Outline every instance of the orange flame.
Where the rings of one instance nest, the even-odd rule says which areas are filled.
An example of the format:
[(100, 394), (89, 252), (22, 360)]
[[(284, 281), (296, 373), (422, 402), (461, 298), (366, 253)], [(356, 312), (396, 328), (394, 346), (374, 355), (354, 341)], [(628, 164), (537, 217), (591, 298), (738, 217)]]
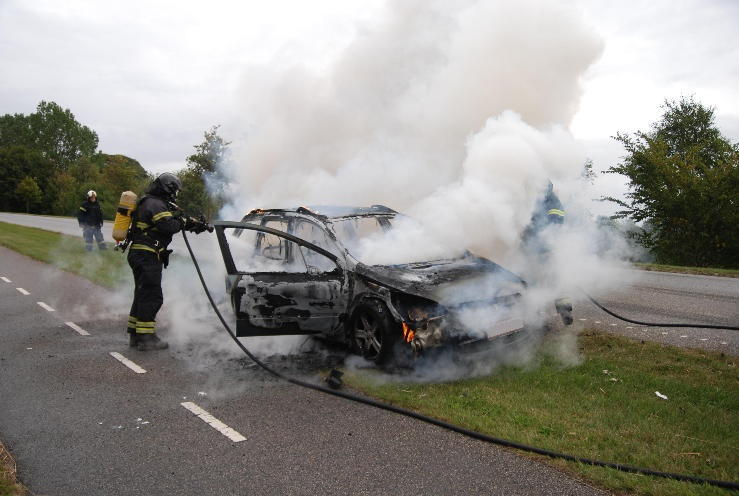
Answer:
[(415, 332), (405, 323), (407, 322), (402, 322), (403, 337), (406, 342), (409, 343), (413, 341), (415, 334)]

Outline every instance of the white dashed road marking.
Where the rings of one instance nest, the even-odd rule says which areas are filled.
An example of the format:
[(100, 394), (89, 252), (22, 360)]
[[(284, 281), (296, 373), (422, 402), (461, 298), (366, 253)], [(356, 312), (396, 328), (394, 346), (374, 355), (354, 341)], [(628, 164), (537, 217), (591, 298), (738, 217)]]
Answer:
[(245, 437), (233, 429), (229, 427), (192, 402), (184, 402), (180, 404), (222, 434), (234, 442), (238, 442), (246, 440)]
[(43, 308), (49, 312), (53, 312), (55, 311), (54, 308), (53, 308), (45, 303), (40, 301), (36, 303)]
[(127, 358), (121, 354), (117, 352), (110, 352), (110, 355), (122, 363), (130, 369), (139, 374), (146, 373), (146, 370), (141, 367)]
[(587, 321), (587, 319), (585, 318), (580, 318), (577, 320), (582, 321)]
[(614, 327), (618, 325), (619, 324), (610, 324), (610, 326)]
[(16, 288), (21, 294), (25, 295), (29, 295), (31, 293), (22, 288)]
[(0, 280), (1, 278), (4, 282), (8, 283), (11, 283), (12, 281), (6, 277), (1, 277)]
[(598, 321), (594, 321), (595, 324), (599, 324), (602, 322)]
[(73, 322), (65, 322), (66, 325), (74, 330), (81, 335), (86, 336), (90, 336), (89, 332), (88, 332), (77, 325)]

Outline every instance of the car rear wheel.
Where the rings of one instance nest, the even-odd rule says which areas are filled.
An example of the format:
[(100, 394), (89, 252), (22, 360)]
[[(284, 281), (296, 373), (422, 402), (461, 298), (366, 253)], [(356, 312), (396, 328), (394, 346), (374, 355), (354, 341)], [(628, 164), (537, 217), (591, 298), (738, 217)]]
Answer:
[(353, 316), (350, 335), (352, 351), (366, 359), (382, 365), (391, 361), (393, 354), (393, 349), (399, 341), (400, 332), (383, 304), (363, 304), (357, 307)]

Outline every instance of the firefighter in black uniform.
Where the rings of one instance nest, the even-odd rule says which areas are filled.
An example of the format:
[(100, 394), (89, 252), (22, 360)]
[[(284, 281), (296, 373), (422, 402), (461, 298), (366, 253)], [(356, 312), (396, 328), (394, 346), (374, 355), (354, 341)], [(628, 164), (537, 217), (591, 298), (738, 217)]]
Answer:
[(105, 250), (106, 248), (101, 230), (103, 223), (103, 218), (99, 202), (98, 203), (96, 193), (93, 189), (87, 192), (87, 198), (82, 204), (79, 209), (77, 218), (79, 226), (83, 229), (83, 237), (85, 241), (87, 251), (93, 251), (93, 237), (97, 243), (100, 250)]
[(167, 268), (169, 256), (172, 251), (167, 248), (174, 234), (183, 229), (197, 233), (202, 232), (208, 228), (204, 221), (185, 217), (174, 202), (178, 193), (182, 188), (180, 180), (172, 173), (164, 173), (152, 182), (146, 193), (138, 202), (133, 215), (130, 237), (131, 241), (128, 262), (133, 272), (135, 287), (134, 297), (128, 321), (129, 344), (141, 351), (164, 349), (168, 347), (168, 343), (156, 337), (155, 316), (163, 304), (163, 296), (161, 284), (163, 268)]

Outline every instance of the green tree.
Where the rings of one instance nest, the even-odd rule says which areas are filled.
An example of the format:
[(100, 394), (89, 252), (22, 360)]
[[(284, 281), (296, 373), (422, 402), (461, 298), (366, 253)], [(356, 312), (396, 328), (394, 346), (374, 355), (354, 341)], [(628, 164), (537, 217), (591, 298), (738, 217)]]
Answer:
[(72, 216), (76, 214), (82, 201), (82, 196), (79, 183), (69, 172), (60, 172), (55, 174), (49, 183), (50, 189), (56, 193), (51, 203), (50, 213), (56, 215)]
[(14, 145), (6, 147), (0, 147), (0, 193), (0, 210), (7, 211), (25, 211), (25, 205), (13, 194), (21, 181), (27, 176), (40, 178), (37, 184), (43, 189), (51, 167), (50, 163), (38, 152), (23, 146)]
[(649, 222), (651, 229), (641, 232), (640, 241), (655, 254), (659, 262), (664, 263), (703, 266), (739, 266), (739, 159), (739, 145), (723, 137), (715, 125), (714, 110), (690, 98), (664, 102), (662, 118), (652, 125), (651, 130), (630, 135), (619, 133), (615, 138), (626, 148), (626, 154), (618, 165), (609, 168), (606, 172), (622, 174), (629, 179), (629, 189), (625, 201), (607, 198), (623, 207), (615, 216), (630, 218), (637, 222)]
[(46, 157), (50, 159), (62, 170), (66, 170), (75, 161), (82, 157), (94, 154), (98, 144), (98, 136), (93, 130), (79, 123), (69, 109), (64, 109), (55, 103), (42, 101), (38, 104), (36, 112), (28, 116), (28, 122), (35, 149), (39, 151)]
[(194, 146), (195, 153), (186, 158), (186, 168), (178, 173), (183, 183), (183, 193), (179, 200), (179, 204), (184, 210), (194, 213), (203, 213), (208, 219), (212, 219), (224, 204), (224, 192), (226, 180), (218, 166), (228, 158), (230, 142), (225, 141), (218, 133), (220, 126), (216, 125), (204, 133), (204, 142)]
[(26, 213), (30, 213), (30, 207), (39, 204), (43, 196), (40, 188), (34, 178), (27, 176), (21, 180), (16, 189), (15, 193), (21, 201), (25, 203), (25, 207)]

